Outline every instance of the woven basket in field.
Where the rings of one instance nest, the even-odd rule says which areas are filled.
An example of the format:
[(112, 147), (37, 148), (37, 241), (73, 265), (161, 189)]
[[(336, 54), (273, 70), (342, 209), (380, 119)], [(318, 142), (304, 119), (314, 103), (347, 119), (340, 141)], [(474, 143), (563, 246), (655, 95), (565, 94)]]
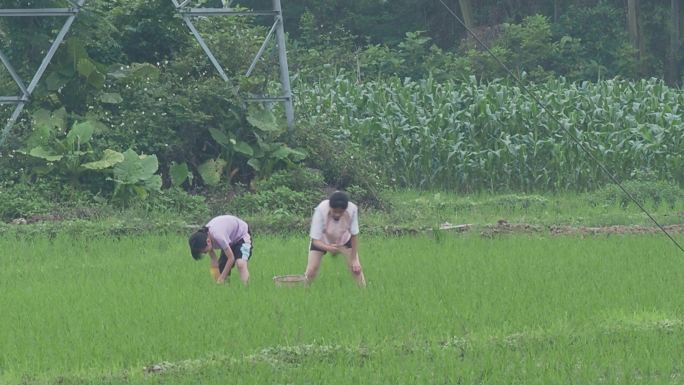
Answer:
[(302, 286), (306, 284), (306, 277), (303, 275), (284, 275), (280, 276), (273, 276), (273, 280), (276, 286), (282, 287), (291, 286)]

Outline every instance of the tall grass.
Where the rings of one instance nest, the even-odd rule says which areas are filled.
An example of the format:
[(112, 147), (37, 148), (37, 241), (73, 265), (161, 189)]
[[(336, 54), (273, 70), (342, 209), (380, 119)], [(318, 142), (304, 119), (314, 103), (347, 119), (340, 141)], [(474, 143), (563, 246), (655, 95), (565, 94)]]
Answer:
[(342, 75), (332, 81), (298, 85), (298, 106), (304, 120), (314, 127), (331, 130), (337, 137), (359, 143), (368, 150), (368, 156), (383, 164), (399, 185), (406, 186), (451, 189), (462, 191), (587, 191), (602, 185), (610, 180), (564, 131), (568, 130), (621, 180), (630, 178), (635, 173), (651, 173), (662, 179), (684, 183), (684, 93), (656, 80), (626, 81), (612, 80), (596, 83), (569, 83), (561, 79), (530, 86), (531, 90), (560, 121), (562, 128), (517, 86), (499, 82), (481, 83), (472, 78), (467, 81), (438, 83), (431, 79), (417, 81), (393, 79), (358, 84)]
[[(270, 279), (274, 274), (301, 273), (305, 264), (306, 239), (256, 237), (251, 286), (243, 287), (235, 281), (223, 287), (210, 282), (207, 263), (195, 263), (187, 254), (185, 239), (173, 236), (149, 236), (114, 239), (0, 239), (0, 328), (0, 383), (123, 383), (253, 383), (485, 383), (489, 384), (608, 383), (670, 383), (681, 376), (681, 341), (684, 336), (684, 270), (679, 253), (659, 237), (557, 238), (518, 236), (484, 239), (477, 236), (438, 238), (361, 238), (362, 261), (369, 283), (367, 290), (356, 289), (340, 258), (326, 257), (320, 276), (311, 288), (275, 288)], [(165, 368), (162, 373), (146, 374), (142, 368), (156, 363)]]
[[(582, 226), (608, 226), (615, 225), (636, 226), (653, 226), (653, 222), (613, 184), (591, 193), (525, 194), (462, 194), (455, 192), (431, 192), (416, 190), (385, 191), (382, 195), (383, 201), (387, 203), (388, 210), (364, 210), (361, 224), (363, 232), (373, 232), (379, 234), (387, 234), (388, 230), (398, 232), (416, 230), (430, 231), (446, 222), (453, 224), (491, 225), (503, 220), (512, 223), (535, 225), (542, 232), (548, 232), (548, 226), (557, 225)], [(658, 183), (643, 182), (639, 183), (625, 183), (625, 187), (630, 191), (660, 224), (670, 225), (681, 223), (684, 210), (684, 195), (678, 187), (670, 187), (677, 195), (671, 198), (666, 194), (668, 190)], [(656, 193), (643, 187), (661, 187)]]

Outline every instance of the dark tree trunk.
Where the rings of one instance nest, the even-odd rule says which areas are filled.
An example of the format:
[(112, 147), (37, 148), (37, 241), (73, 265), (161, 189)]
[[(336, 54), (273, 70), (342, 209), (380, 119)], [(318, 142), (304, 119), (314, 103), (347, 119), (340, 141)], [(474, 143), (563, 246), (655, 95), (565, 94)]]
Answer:
[(463, 20), (467, 28), (472, 29), (475, 25), (473, 13), (472, 14), (471, 0), (459, 0), (459, 3)]
[(554, 0), (553, 5), (553, 19), (554, 23), (558, 23), (559, 19), (560, 12), (559, 7), (559, 0)]
[(665, 74), (666, 82), (670, 85), (676, 85), (681, 81), (682, 69), (682, 46), (682, 31), (684, 28), (683, 22), (684, 16), (684, 8), (681, 3), (681, 0), (671, 0), (671, 14), (670, 37), (670, 44), (667, 61)]
[(630, 41), (636, 52), (635, 57), (637, 61), (640, 74), (641, 73), (643, 49), (643, 44), (642, 33), (639, 21), (639, 0), (627, 0), (627, 24)]

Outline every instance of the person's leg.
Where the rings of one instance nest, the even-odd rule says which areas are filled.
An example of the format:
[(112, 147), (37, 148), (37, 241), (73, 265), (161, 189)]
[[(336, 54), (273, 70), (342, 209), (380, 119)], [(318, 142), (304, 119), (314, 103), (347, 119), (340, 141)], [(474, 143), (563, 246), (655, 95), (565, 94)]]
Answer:
[(246, 284), (248, 283), (249, 279), (248, 263), (246, 260), (242, 259), (238, 259), (235, 264), (240, 275), (241, 281)]
[(342, 253), (345, 255), (348, 267), (354, 279), (360, 287), (365, 287), (366, 283), (364, 274), (363, 273), (358, 254), (358, 253), (352, 257), (351, 248), (345, 248)]
[(307, 282), (311, 283), (317, 275), (324, 252), (317, 250), (309, 250), (307, 267), (306, 270), (305, 275)]
[(231, 249), (236, 259), (235, 264), (240, 275), (241, 281), (245, 284), (247, 284), (249, 280), (248, 261), (251, 257), (252, 251), (251, 237), (250, 237), (249, 232), (245, 237), (234, 245), (231, 246)]
[(227, 277), (229, 277), (231, 273), (232, 268), (235, 266), (235, 260), (231, 266), (226, 266), (227, 262), (227, 257), (224, 251), (222, 249), (221, 254), (219, 260), (219, 273), (223, 273), (224, 268), (228, 268)]

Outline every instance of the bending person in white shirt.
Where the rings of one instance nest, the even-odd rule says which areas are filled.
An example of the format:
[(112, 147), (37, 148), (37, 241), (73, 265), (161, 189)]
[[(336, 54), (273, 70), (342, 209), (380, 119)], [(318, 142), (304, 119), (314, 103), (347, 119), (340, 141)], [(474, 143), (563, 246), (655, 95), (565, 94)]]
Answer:
[(323, 255), (328, 252), (334, 255), (343, 254), (346, 258), (349, 269), (353, 277), (359, 286), (365, 286), (365, 279), (359, 259), (358, 250), (358, 235), (359, 231), (358, 220), (358, 208), (354, 203), (350, 202), (347, 194), (337, 190), (328, 199), (323, 201), (315, 208), (311, 223), (310, 234), (311, 241), (309, 249), (307, 269), (305, 275), (310, 284), (318, 273)]

